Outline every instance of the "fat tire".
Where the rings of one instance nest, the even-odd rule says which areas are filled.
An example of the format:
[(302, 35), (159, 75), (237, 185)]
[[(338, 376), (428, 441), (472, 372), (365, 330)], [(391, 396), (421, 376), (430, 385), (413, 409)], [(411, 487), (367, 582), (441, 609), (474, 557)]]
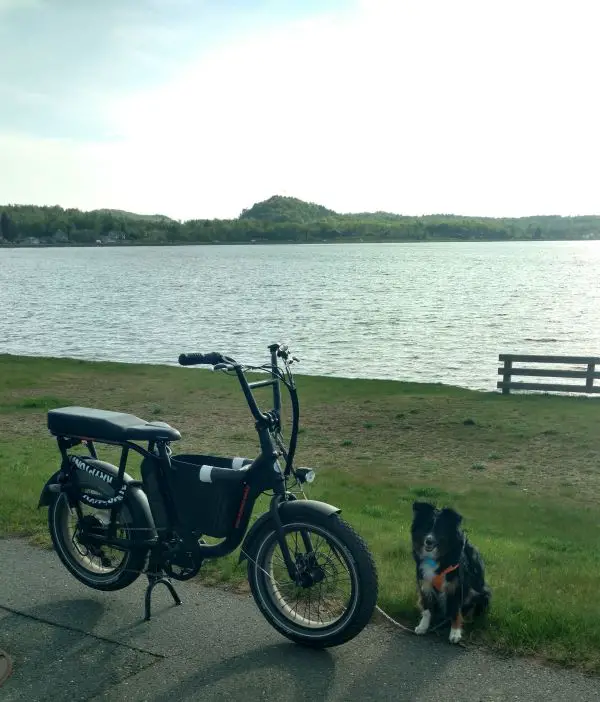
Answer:
[[(128, 556), (123, 566), (116, 569), (113, 576), (104, 577), (100, 576), (94, 578), (92, 573), (77, 563), (72, 559), (68, 546), (64, 543), (63, 532), (58, 523), (60, 516), (59, 510), (67, 508), (67, 498), (65, 493), (54, 493), (48, 507), (48, 526), (54, 549), (63, 564), (72, 575), (90, 588), (103, 591), (113, 591), (122, 589), (130, 585), (138, 578), (146, 563), (148, 548), (144, 546), (136, 546), (125, 552)], [(129, 514), (129, 519), (126, 523), (126, 527), (132, 527), (129, 536), (134, 541), (144, 540), (144, 528), (146, 524), (144, 516), (135, 500), (131, 499), (126, 495), (124, 500), (123, 507)], [(98, 492), (106, 499), (114, 496), (114, 490), (104, 481), (88, 473), (78, 472), (78, 478), (79, 486), (83, 489), (92, 489)]]
[(273, 539), (277, 538), (273, 523), (269, 522), (257, 536), (248, 562), (248, 580), (253, 597), (260, 611), (270, 624), (282, 635), (299, 644), (312, 648), (325, 648), (344, 644), (359, 634), (370, 621), (377, 602), (378, 590), (378, 581), (376, 567), (371, 553), (365, 542), (348, 523), (343, 520), (336, 514), (328, 516), (316, 514), (307, 517), (283, 520), (283, 528), (295, 526), (317, 527), (324, 532), (330, 534), (344, 546), (352, 560), (356, 575), (356, 592), (354, 600), (354, 610), (341, 627), (338, 623), (318, 630), (295, 625), (276, 610), (276, 606), (263, 584), (264, 576), (262, 571), (266, 564), (262, 561)]

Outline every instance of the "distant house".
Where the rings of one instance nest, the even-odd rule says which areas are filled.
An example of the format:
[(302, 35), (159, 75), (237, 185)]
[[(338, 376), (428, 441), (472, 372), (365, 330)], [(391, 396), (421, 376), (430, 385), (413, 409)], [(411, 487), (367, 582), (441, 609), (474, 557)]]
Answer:
[(69, 239), (66, 233), (61, 230), (57, 230), (53, 236), (52, 238), (54, 243), (61, 244), (68, 243)]
[(40, 242), (39, 238), (35, 237), (25, 237), (27, 238), (23, 239), (23, 244), (26, 246), (39, 246)]
[(110, 231), (105, 238), (105, 242), (110, 243), (118, 241), (122, 241), (125, 240), (125, 233), (120, 231)]

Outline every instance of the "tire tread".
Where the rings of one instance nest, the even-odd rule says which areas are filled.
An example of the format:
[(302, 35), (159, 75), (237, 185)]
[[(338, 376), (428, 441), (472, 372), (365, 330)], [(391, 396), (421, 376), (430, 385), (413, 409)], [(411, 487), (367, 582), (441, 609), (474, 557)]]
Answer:
[(350, 524), (336, 514), (331, 516), (315, 515), (310, 518), (297, 519), (308, 524), (313, 523), (317, 526), (328, 530), (345, 544), (356, 564), (359, 593), (359, 602), (353, 616), (341, 630), (329, 636), (317, 638), (288, 631), (281, 626), (262, 601), (256, 580), (257, 565), (253, 562), (260, 551), (260, 547), (274, 530), (273, 525), (268, 523), (256, 539), (257, 548), (250, 554), (253, 558), (248, 560), (248, 579), (254, 599), (262, 614), (277, 631), (296, 643), (313, 648), (325, 648), (344, 644), (359, 634), (370, 621), (377, 602), (378, 590), (377, 571), (373, 557), (365, 541)]

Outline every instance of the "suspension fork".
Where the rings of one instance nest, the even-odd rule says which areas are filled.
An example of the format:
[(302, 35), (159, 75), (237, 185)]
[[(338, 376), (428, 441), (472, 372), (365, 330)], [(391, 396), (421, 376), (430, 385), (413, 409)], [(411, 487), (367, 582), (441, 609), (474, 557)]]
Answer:
[[(300, 574), (297, 567), (296, 563), (293, 559), (289, 549), (279, 511), (279, 506), (287, 497), (282, 494), (275, 494), (271, 500), (270, 507), (270, 514), (275, 526), (275, 530), (289, 577), (294, 582), (299, 583)], [(302, 540), (307, 553), (312, 553), (313, 549), (312, 542), (309, 535), (306, 531), (301, 530)]]

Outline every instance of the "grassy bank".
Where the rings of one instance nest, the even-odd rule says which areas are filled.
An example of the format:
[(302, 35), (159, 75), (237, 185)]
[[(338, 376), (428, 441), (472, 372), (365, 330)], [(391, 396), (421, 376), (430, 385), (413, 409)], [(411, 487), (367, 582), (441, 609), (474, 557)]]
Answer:
[[(455, 507), (465, 515), (466, 530), (484, 554), (495, 599), (485, 626), (470, 631), (472, 639), (501, 651), (532, 655), (594, 671), (600, 672), (600, 608), (596, 589), (600, 566), (600, 401), (583, 398), (535, 396), (502, 396), (447, 387), (394, 382), (330, 379), (301, 376), (298, 380), (302, 413), (298, 465), (316, 466), (317, 477), (309, 496), (342, 506), (344, 515), (367, 540), (377, 560), (381, 583), (380, 606), (409, 625), (416, 622), (414, 575), (409, 538), (412, 500), (426, 498)], [(164, 419), (180, 429), (185, 436), (177, 450), (253, 456), (256, 452), (255, 432), (236, 380), (212, 372), (172, 368), (0, 356), (0, 534), (30, 535), (37, 543), (47, 543), (45, 510), (35, 510), (42, 483), (58, 464), (55, 445), (45, 429), (46, 409), (71, 403), (128, 411), (145, 418)], [(233, 557), (202, 571), (199, 579), (236, 582), (244, 578)]]

